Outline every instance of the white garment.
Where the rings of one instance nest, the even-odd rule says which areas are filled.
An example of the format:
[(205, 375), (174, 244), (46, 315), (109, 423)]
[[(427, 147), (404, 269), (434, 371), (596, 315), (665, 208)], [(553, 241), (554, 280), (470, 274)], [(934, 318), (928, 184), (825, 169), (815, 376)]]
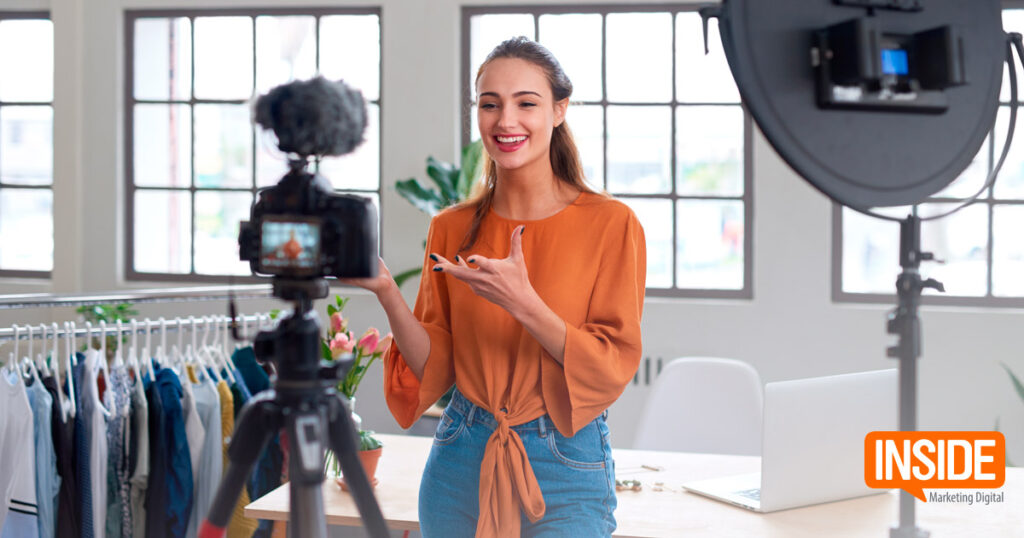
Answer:
[(183, 390), (182, 404), (186, 437), (190, 453), (193, 478), (193, 492), (199, 481), (199, 475), (203, 446), (205, 438), (205, 431), (198, 412), (192, 386), (187, 371), (180, 376)]
[(100, 361), (105, 359), (98, 351), (91, 349), (86, 353), (86, 372), (82, 398), (84, 409), (78, 411), (90, 413), (92, 418), (90, 445), (90, 479), (94, 528), (94, 538), (105, 538), (107, 509), (108, 486), (107, 481), (108, 461), (107, 420), (108, 414), (99, 397), (97, 381), (101, 366)]
[(35, 488), (34, 431), (32, 413), (24, 381), (19, 373), (4, 372), (0, 377), (0, 493), (3, 503), (0, 507), (0, 538), (38, 538), (38, 517)]

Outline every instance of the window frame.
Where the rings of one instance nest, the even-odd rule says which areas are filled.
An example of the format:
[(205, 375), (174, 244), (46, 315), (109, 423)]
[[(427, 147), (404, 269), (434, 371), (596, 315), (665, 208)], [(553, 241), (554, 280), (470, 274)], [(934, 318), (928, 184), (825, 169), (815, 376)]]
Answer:
[[(997, 206), (1024, 206), (1024, 198), (994, 198), (994, 185), (986, 188), (973, 205), (981, 205), (987, 212), (986, 255), (986, 293), (981, 296), (971, 296), (921, 295), (921, 305), (938, 306), (1010, 308), (1024, 308), (1024, 295), (1015, 297), (998, 296), (992, 295), (995, 235), (993, 217)], [(843, 263), (845, 255), (843, 244), (843, 205), (831, 201), (831, 247), (832, 251), (831, 284), (831, 299), (833, 303), (858, 304), (895, 304), (897, 297), (895, 286), (899, 272), (898, 259), (894, 261), (892, 279), (894, 290), (890, 293), (864, 293), (843, 291)], [(983, 143), (983, 148), (987, 148), (986, 179), (991, 172), (1002, 146), (995, 148), (995, 123)], [(1012, 9), (1024, 9), (1024, 1), (1003, 0), (1000, 12)], [(929, 196), (922, 204), (958, 202), (958, 198)], [(1009, 109), (1009, 102), (1000, 98), (998, 105), (999, 114)], [(1005, 181), (1005, 167), (995, 182)], [(1013, 143), (1023, 144), (1018, 130)], [(1024, 95), (1018, 113), (1024, 115)], [(1024, 81), (1019, 81), (1019, 91), (1024, 94)], [(934, 261), (922, 262), (925, 268)], [(898, 228), (894, 233), (894, 237), (899, 240)], [(1018, 123), (1024, 121), (1019, 114)]]
[[(197, 17), (246, 16), (255, 18), (261, 16), (314, 16), (317, 21), (315, 28), (317, 75), (320, 67), (320, 18), (325, 16), (344, 15), (376, 15), (380, 30), (380, 58), (378, 66), (378, 83), (379, 93), (376, 101), (366, 101), (378, 107), (378, 119), (383, 118), (384, 27), (382, 9), (378, 7), (331, 7), (241, 8), (131, 9), (124, 12), (125, 27), (124, 132), (125, 223), (124, 276), (126, 281), (182, 282), (213, 283), (239, 282), (260, 283), (269, 281), (272, 277), (248, 275), (213, 275), (196, 273), (195, 265), (196, 259), (195, 199), (197, 192), (251, 192), (254, 201), (260, 190), (267, 188), (255, 185), (255, 166), (253, 185), (249, 188), (221, 187), (196, 187), (194, 179), (194, 166), (188, 187), (138, 187), (134, 182), (134, 108), (136, 104), (154, 102), (150, 100), (136, 100), (134, 96), (134, 32), (136, 19), (171, 17), (190, 19), (191, 60), (191, 90), (188, 100), (167, 99), (169, 103), (188, 105), (192, 111), (196, 104), (216, 103), (245, 104), (251, 100), (195, 99), (194, 43), (195, 35), (194, 22)], [(134, 199), (138, 190), (152, 190), (170, 192), (188, 192), (190, 196), (192, 226), (190, 238), (190, 271), (186, 273), (158, 273), (137, 271), (134, 267), (135, 256)], [(378, 178), (378, 226), (383, 230), (384, 208), (384, 180), (381, 174)], [(378, 121), (378, 175), (383, 171), (383, 148), (384, 130), (383, 121)], [(253, 126), (253, 162), (260, 147), (257, 128)], [(253, 80), (256, 85), (256, 32), (253, 36)], [(193, 138), (190, 149), (190, 158), (194, 165), (195, 147)], [(194, 113), (190, 120), (194, 134)], [(381, 252), (384, 244), (382, 236), (379, 240)], [(334, 192), (351, 192), (336, 188)]]
[[(52, 279), (53, 273), (52, 267), (56, 263), (54, 251), (54, 257), (51, 261), (51, 270), (47, 271), (6, 269), (0, 268), (0, 278), (22, 278), (47, 280)], [(43, 19), (53, 21), (51, 12), (47, 10), (16, 11), (12, 10), (0, 10), (0, 20), (28, 20)], [(13, 189), (51, 190), (51, 220), (56, 220), (53, 208), (53, 203), (56, 191), (55, 186), (55, 177), (51, 177), (51, 183), (47, 185), (29, 185), (7, 184), (0, 179), (0, 189)], [(0, 101), (0, 108), (11, 106), (49, 106), (54, 112), (54, 121), (57, 116), (52, 93), (51, 100), (46, 102), (6, 102)], [(55, 170), (56, 152), (53, 152), (53, 157), (51, 161), (51, 175)], [(56, 226), (53, 226), (53, 233), (56, 234)], [(55, 143), (51, 135), (51, 144)]]
[[(460, 77), (461, 99), (460, 141), (464, 147), (471, 142), (473, 91), (469, 83), (471, 72), (471, 20), (473, 16), (505, 14), (528, 14), (533, 16), (534, 37), (539, 36), (539, 19), (541, 15), (578, 14), (598, 14), (602, 16), (601, 37), (602, 41), (601, 64), (602, 98), (598, 101), (571, 101), (571, 105), (597, 105), (603, 108), (604, 170), (603, 187), (607, 188), (608, 152), (607, 110), (609, 106), (668, 106), (671, 110), (671, 148), (670, 169), (672, 189), (668, 194), (613, 194), (616, 199), (640, 199), (667, 200), (672, 203), (673, 226), (672, 235), (672, 288), (645, 288), (647, 297), (715, 299), (753, 299), (753, 270), (754, 266), (753, 245), (753, 125), (751, 117), (742, 99), (737, 103), (709, 103), (681, 101), (677, 100), (676, 19), (679, 13), (695, 13), (703, 4), (644, 4), (569, 4), (546, 6), (529, 5), (521, 6), (509, 5), (461, 6)], [(676, 190), (677, 180), (677, 109), (682, 106), (705, 106), (740, 107), (743, 114), (743, 194), (739, 197), (688, 195), (679, 195)], [(677, 288), (678, 231), (677, 216), (677, 200), (737, 200), (743, 203), (744, 225), (744, 254), (743, 287), (737, 289)], [(607, 15), (618, 13), (669, 13), (672, 17), (672, 99), (667, 102), (634, 103), (609, 101), (607, 95)]]

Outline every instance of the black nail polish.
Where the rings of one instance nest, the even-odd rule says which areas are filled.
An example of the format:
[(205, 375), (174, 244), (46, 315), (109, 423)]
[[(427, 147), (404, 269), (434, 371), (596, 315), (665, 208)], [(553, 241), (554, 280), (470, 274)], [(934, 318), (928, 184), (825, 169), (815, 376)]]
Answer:
[(434, 254), (430, 254), (429, 256), (431, 260), (435, 261), (435, 262), (439, 261), (438, 257)]
[(475, 263), (474, 259), (468, 259), (467, 261), (470, 263)]
[(434, 268), (433, 266), (433, 271), (438, 272), (442, 271), (443, 269), (443, 267), (439, 266), (435, 266)]
[(459, 255), (456, 255), (455, 257), (455, 261), (460, 261), (460, 259)]
[(521, 229), (520, 235), (522, 236), (524, 234), (525, 230), (525, 224)]

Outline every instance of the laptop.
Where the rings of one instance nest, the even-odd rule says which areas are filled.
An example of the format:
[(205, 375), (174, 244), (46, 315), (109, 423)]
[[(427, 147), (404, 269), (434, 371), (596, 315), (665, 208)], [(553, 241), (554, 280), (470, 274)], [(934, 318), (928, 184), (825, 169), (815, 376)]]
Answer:
[(864, 438), (870, 431), (897, 430), (898, 400), (898, 374), (896, 369), (882, 370), (779, 382), (766, 384), (763, 407), (761, 472), (693, 482), (682, 485), (688, 491), (759, 512), (769, 512), (881, 493), (887, 490), (867, 488), (864, 481)]

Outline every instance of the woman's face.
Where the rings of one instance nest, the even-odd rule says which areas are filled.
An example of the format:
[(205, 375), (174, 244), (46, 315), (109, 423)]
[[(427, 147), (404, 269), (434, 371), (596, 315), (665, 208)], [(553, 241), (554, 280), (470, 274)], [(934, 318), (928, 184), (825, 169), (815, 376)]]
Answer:
[(500, 169), (516, 169), (543, 159), (548, 163), (552, 130), (563, 122), (568, 99), (555, 103), (551, 89), (543, 69), (525, 60), (510, 58), (503, 58), (492, 61), (485, 67), (478, 80), (477, 87), (479, 130), (485, 149)]

